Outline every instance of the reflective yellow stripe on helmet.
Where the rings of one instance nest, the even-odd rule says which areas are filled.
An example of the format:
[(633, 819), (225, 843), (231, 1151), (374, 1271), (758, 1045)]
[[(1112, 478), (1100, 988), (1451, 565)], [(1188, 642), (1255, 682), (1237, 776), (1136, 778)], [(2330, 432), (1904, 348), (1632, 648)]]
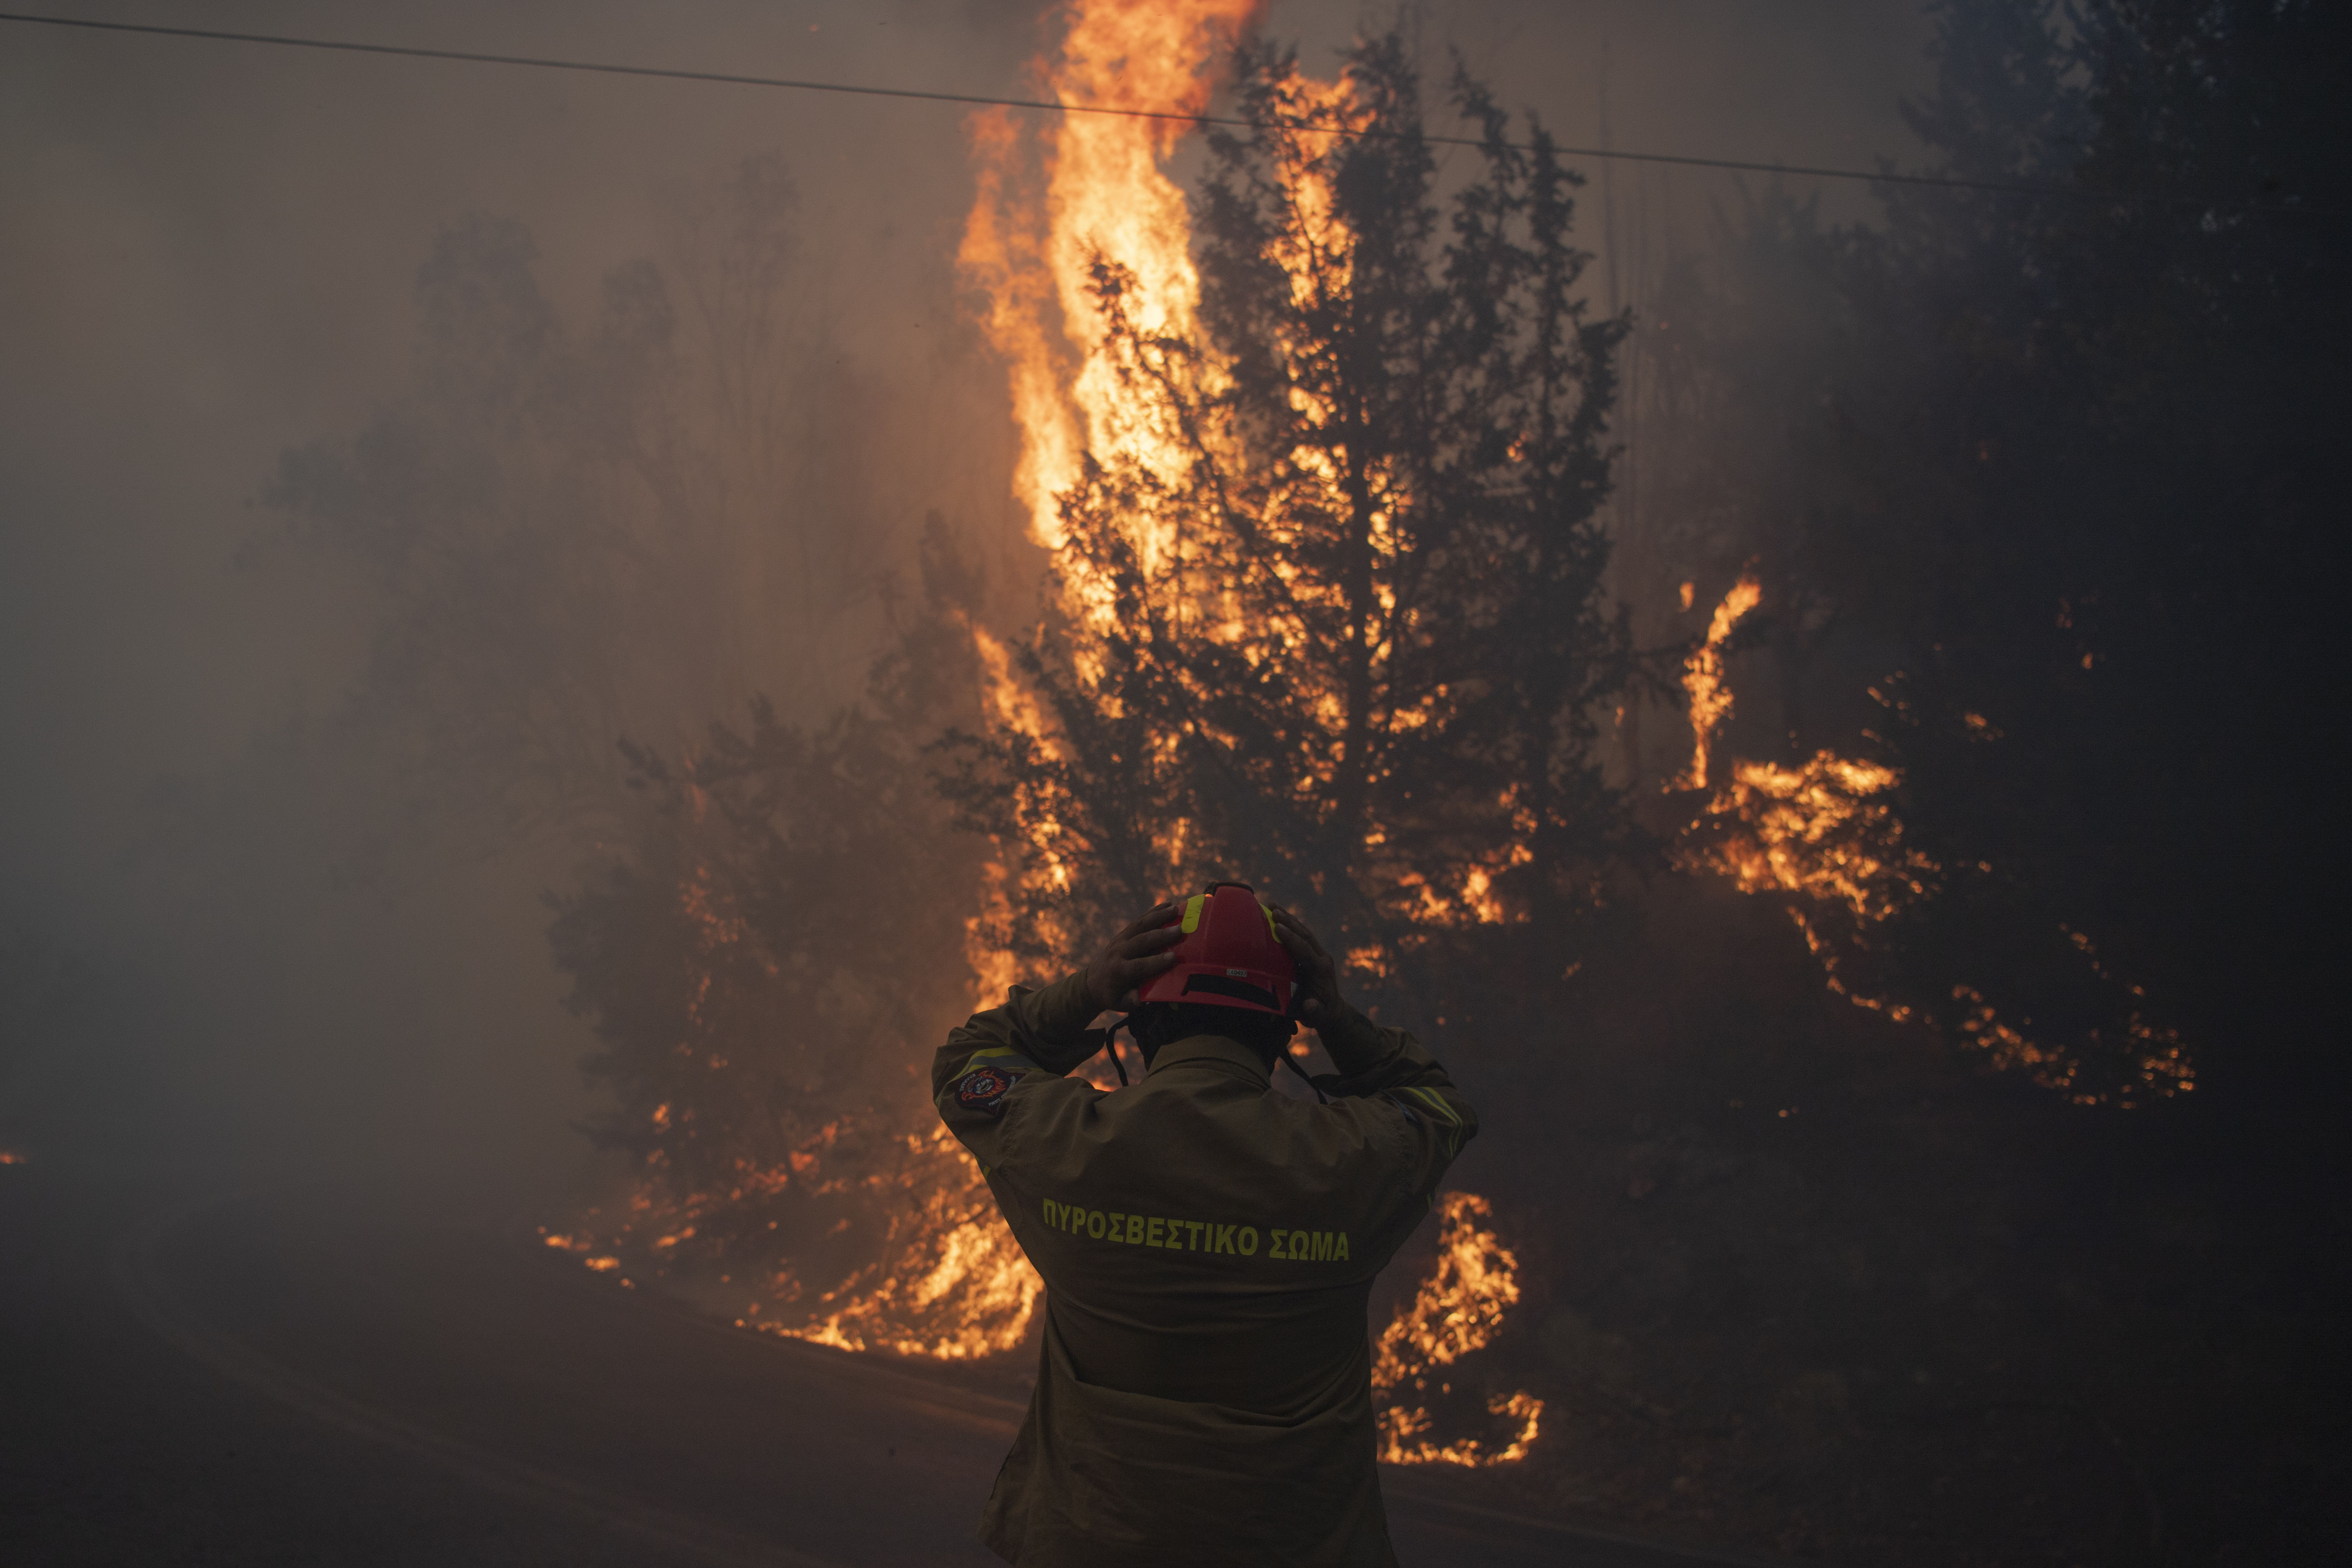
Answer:
[(1191, 935), (1196, 931), (1200, 924), (1207, 899), (1207, 894), (1192, 895), (1187, 902), (1180, 929), (1184, 935)]

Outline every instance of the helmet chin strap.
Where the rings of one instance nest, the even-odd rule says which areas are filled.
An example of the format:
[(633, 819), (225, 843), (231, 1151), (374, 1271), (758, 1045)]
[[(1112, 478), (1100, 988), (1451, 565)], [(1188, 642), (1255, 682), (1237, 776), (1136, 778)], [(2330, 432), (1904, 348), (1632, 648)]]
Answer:
[(1290, 1068), (1315, 1094), (1319, 1104), (1329, 1104), (1328, 1099), (1312, 1079), (1297, 1061), (1286, 1046), (1279, 1053), (1281, 1061)]
[[(1328, 1098), (1297, 1063), (1286, 1044), (1280, 1053), (1282, 1060), (1314, 1091), (1318, 1103), (1328, 1105), (1329, 1101)], [(1305, 1022), (1300, 1016), (1305, 998), (1303, 992), (1294, 983), (1288, 1007), (1284, 1016), (1291, 1021), (1295, 1030)]]
[(1083, 1037), (1091, 1046), (1082, 1062), (1100, 1051), (1108, 1050), (1122, 1087), (1128, 1087), (1130, 1081), (1116, 1045), (1115, 1035), (1127, 1023), (1127, 1016), (1123, 1016), (1107, 1027), (1085, 1030)]
[[(1116, 1043), (1116, 1034), (1126, 1026), (1129, 1016), (1122, 1016), (1117, 1021), (1102, 1028), (1086, 1030), (1082, 1037), (1092, 1046), (1082, 1061), (1099, 1052), (1108, 1051), (1122, 1087), (1129, 1087), (1131, 1081), (1126, 1070)], [(1328, 1098), (1297, 1063), (1286, 1046), (1277, 1052), (1280, 1061), (1290, 1068), (1314, 1094), (1318, 1103), (1328, 1105)]]

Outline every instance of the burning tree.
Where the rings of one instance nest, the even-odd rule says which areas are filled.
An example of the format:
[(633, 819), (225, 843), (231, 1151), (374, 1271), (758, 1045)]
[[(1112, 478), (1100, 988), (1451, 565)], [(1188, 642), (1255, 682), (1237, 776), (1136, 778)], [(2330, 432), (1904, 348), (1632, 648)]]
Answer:
[[(1575, 178), (1538, 125), (1523, 145), (1484, 89), (1457, 72), (1452, 98), (1478, 135), (1475, 173), (1444, 192), (1423, 128), (1419, 76), (1396, 36), (1358, 45), (1336, 83), (1307, 79), (1288, 53), (1255, 46), (1234, 56), (1248, 136), (1215, 138), (1196, 204), (1159, 172), (1179, 132), (1171, 123), (1076, 118), (1054, 126), (1034, 170), (1008, 121), (981, 118), (982, 187), (962, 256), (1012, 374), (1034, 538), (1051, 555), (1045, 616), (1032, 635), (1008, 647), (980, 633), (990, 688), (986, 727), (953, 737), (945, 795), (997, 845), (992, 907), (977, 931), (1011, 973), (1054, 972), (1135, 908), (1209, 874), (1247, 873), (1337, 933), (1360, 988), (1406, 990), (1440, 1024), (1475, 992), (1538, 1001), (1633, 837), (1593, 756), (1593, 717), (1632, 674), (1625, 636), (1599, 608), (1617, 320), (1591, 321), (1577, 290), (1586, 258), (1570, 240)], [(1437, 1270), (1381, 1341), (1389, 1458), (1480, 1466), (1520, 1458), (1535, 1438), (1542, 1401), (1502, 1390), (1454, 1409), (1452, 1360), (1486, 1346), (1516, 1296), (1513, 1256), (1475, 1223), (1483, 1199), (1449, 1197)], [(1205, 104), (1209, 66), (1253, 6), (1205, 0), (1187, 6), (1078, 5), (1047, 78), (1073, 100)]]
[(866, 698), (816, 725), (790, 725), (758, 700), (744, 729), (714, 723), (704, 745), (676, 759), (628, 745), (642, 803), (628, 857), (560, 906), (551, 937), (576, 1010), (592, 1016), (605, 1047), (588, 1066), (612, 1090), (613, 1108), (589, 1128), (598, 1143), (625, 1156), (633, 1176), (625, 1199), (548, 1238), (598, 1268), (667, 1280), (749, 1324), (847, 1348), (967, 1358), (1019, 1344), (1041, 1285), (1000, 1222), (978, 1174), (932, 1115), (918, 1070), (929, 1040), (971, 1004), (965, 920), (980, 887), (980, 845), (950, 830), (919, 754), (919, 739), (957, 710), (958, 673), (972, 667), (950, 595), (970, 582), (943, 523), (933, 519), (923, 556), (931, 612), (877, 668)]
[[(1898, 1021), (1925, 1023), (1998, 1070), (2018, 1072), (2082, 1105), (2137, 1106), (2193, 1089), (2195, 1070), (2179, 1032), (2158, 1018), (2142, 986), (2115, 973), (2088, 934), (2053, 917), (2024, 879), (1987, 860), (1954, 855), (1948, 837), (1935, 854), (1907, 820), (1902, 767), (1824, 748), (1794, 765), (1736, 758), (1682, 834), (1675, 849), (1685, 868), (1724, 875), (1744, 892), (1778, 900), (1821, 964), (1829, 991)], [(1735, 626), (1763, 597), (1757, 579), (1744, 575), (1717, 609), (1706, 638), (1685, 663), (1694, 743), (1692, 765), (1673, 785), (1694, 792), (1709, 789), (1711, 747), (1734, 705), (1722, 656)], [(1920, 729), (1899, 675), (1869, 690), (1896, 726)], [(1967, 742), (1988, 743), (2001, 737), (1982, 715), (1968, 713), (1951, 726)], [(1864, 738), (1901, 758), (1903, 751), (1871, 731)]]
[[(2311, 209), (2321, 133), (2257, 102), (2296, 83), (2298, 113), (2339, 112), (2287, 62), (2323, 57), (2321, 14), (2301, 6), (2058, 5), (2051, 0), (1939, 7), (1933, 89), (1906, 107), (1939, 174), (2050, 192), (1889, 187), (1884, 226), (1831, 231), (1777, 193), (1754, 210), (1743, 283), (1775, 279), (1762, 305), (1666, 279), (1657, 309), (1673, 317), (1672, 355), (1649, 349), (1664, 393), (1721, 404), (1683, 422), (1690, 444), (1749, 454), (1677, 490), (1664, 513), (1708, 519), (1713, 543), (1683, 538), (1675, 576), (1713, 574), (1747, 557), (1745, 614), (1760, 583), (1768, 622), (1751, 756), (1717, 778), (1688, 857), (1785, 904), (1840, 989), (2084, 1104), (2142, 1105), (2195, 1087), (2185, 1032), (2209, 1064), (2222, 1043), (2307, 1033), (2254, 1020), (2307, 971), (2310, 909), (2336, 881), (2294, 824), (2326, 818), (2311, 773), (2269, 763), (2296, 747), (2313, 707), (2311, 632), (2332, 617), (2327, 575), (2288, 572), (2341, 488), (2311, 461), (2333, 373), (2315, 285), (2334, 246)], [(1630, 590), (1664, 603), (1673, 576)], [(1700, 471), (1653, 446), (1652, 465)]]
[[(923, 1046), (973, 1001), (992, 1002), (1018, 959), (1058, 960), (1128, 895), (1262, 836), (1301, 874), (1368, 879), (1381, 864), (1413, 875), (1421, 904), (1384, 917), (1402, 930), (1435, 899), (1464, 894), (1475, 863), (1427, 889), (1404, 855), (1472, 831), (1470, 805), (1442, 789), (1436, 746), (1486, 759), (1479, 791), (1529, 790), (1526, 816), (1594, 788), (1564, 685), (1512, 687), (1524, 671), (1467, 658), (1470, 629), (1432, 626), (1483, 594), (1485, 629), (1517, 636), (1534, 610), (1475, 572), (1516, 547), (1583, 606), (1599, 564), (1589, 500), (1606, 474), (1597, 443), (1612, 331), (1583, 324), (1568, 292), (1582, 258), (1565, 245), (1567, 174), (1503, 145), (1501, 117), (1464, 88), (1488, 131), (1490, 178), (1463, 196), (1454, 264), (1510, 279), (1536, 323), (1475, 320), (1479, 301), (1398, 258), (1350, 261), (1340, 215), (1322, 223), (1320, 354), (1350, 333), (1452, 380), (1423, 389), (1450, 411), (1416, 422), (1404, 399), (1297, 424), (1290, 437), (1344, 458), (1375, 422), (1385, 446), (1350, 459), (1381, 499), (1350, 514), (1312, 487), (1307, 449), (1269, 459), (1267, 424), (1289, 395), (1172, 321), (1139, 267), (1090, 258), (1107, 416), (1131, 431), (1213, 423), (1179, 485), (1143, 453), (1108, 443), (1055, 509), (1061, 584), (1046, 630), (1012, 656), (984, 626), (976, 576), (937, 521), (921, 554), (929, 605), (859, 702), (821, 725), (792, 725), (755, 704), (748, 731), (720, 725), (682, 758), (631, 748), (643, 805), (625, 861), (560, 910), (556, 952), (607, 1047), (593, 1065), (616, 1104), (593, 1131), (631, 1166), (628, 1195), (547, 1239), (599, 1269), (688, 1290), (755, 1326), (843, 1347), (968, 1358), (1019, 1344), (1040, 1289), (968, 1161), (942, 1134), (913, 1075)], [(1472, 1465), (1518, 1458), (1534, 1438), (1542, 1402), (1520, 1391), (1471, 1405), (1473, 1424), (1505, 1423), (1493, 1438), (1454, 1434), (1454, 1373), (1426, 1374), (1486, 1345), (1516, 1295), (1515, 1265), (1473, 1196), (1449, 1197), (1438, 1268), (1382, 1342), (1382, 1381), (1397, 1400), (1392, 1458)], [(948, 723), (985, 731), (943, 794), (999, 837), (954, 837), (919, 749)], [(1361, 91), (1387, 107), (1350, 112), (1369, 130), (1412, 122), (1412, 79), (1393, 44), (1365, 53)], [(1243, 176), (1261, 178), (1257, 222), (1273, 222), (1267, 142), (1219, 149), (1234, 223), (1244, 222)], [(1157, 532), (1222, 484), (1247, 489), (1213, 521), (1227, 531), (1158, 554)], [(1359, 697), (1307, 651), (1318, 637), (1350, 643)], [(1159, 641), (1125, 637), (1109, 590), (1149, 603)], [(1534, 689), (1555, 704), (1548, 756), (1512, 772), (1513, 747), (1539, 751)], [(1610, 636), (1587, 611), (1553, 628), (1560, 654)], [(1286, 61), (1262, 57), (1253, 91), (1309, 92)], [(1371, 584), (1345, 598), (1327, 558), (1352, 547)], [(1425, 192), (1432, 172), (1417, 141), (1389, 179)], [(1215, 296), (1241, 332), (1253, 305), (1240, 278)], [(1165, 27), (1184, 18), (1102, 10), (1076, 19)], [(1180, 821), (1195, 849), (1170, 854), (1147, 825)], [(1427, 826), (1393, 808), (1417, 787), (1439, 808)], [(1460, 492), (1459, 519), (1415, 498), (1423, 485)], [(1530, 851), (1465, 890), (1493, 907), (1495, 877), (1534, 864)], [(1008, 260), (1007, 289), (1035, 291), (1031, 256)], [(1274, 733), (1286, 752), (1217, 770)], [(1353, 178), (1337, 150), (1320, 150), (1318, 179)], [(994, 921), (971, 918), (989, 888), (1008, 894)], [(1279, 531), (1246, 544), (1236, 533), (1264, 513)], [(1475, 394), (1482, 362), (1513, 395)], [(1281, 616), (1274, 637), (1227, 623)], [(1013, 900), (1034, 917), (1011, 947)], [(1133, 676), (1114, 700), (1108, 657)], [(1402, 731), (1434, 722), (1419, 752)], [(1564, 805), (1553, 826), (1591, 826)]]
[[(1622, 801), (1600, 775), (1593, 718), (1632, 672), (1625, 636), (1601, 609), (1613, 352), (1624, 322), (1590, 318), (1577, 288), (1587, 258), (1570, 238), (1576, 184), (1539, 125), (1522, 145), (1484, 88), (1457, 73), (1452, 98), (1479, 140), (1475, 174), (1441, 200), (1413, 66), (1395, 36), (1358, 45), (1336, 83), (1307, 79), (1291, 56), (1262, 46), (1239, 56), (1240, 104), (1255, 130), (1213, 139), (1191, 270), (1134, 237), (1093, 236), (1066, 330), (1087, 348), (1073, 390), (1087, 425), (1080, 457), (1039, 483), (1039, 536), (1053, 551), (1055, 585), (1044, 625), (1007, 657), (994, 724), (964, 744), (951, 797), (1015, 858), (997, 923), (1005, 947), (1035, 962), (1065, 962), (1113, 916), (1213, 872), (1253, 874), (1339, 932), (1361, 983), (1398, 984), (1439, 1002), (1433, 946), (1471, 931), (1546, 950), (1522, 970), (1556, 975), (1575, 920), (1595, 908), (1628, 836)], [(975, 241), (1017, 226), (982, 205)], [(977, 258), (984, 281), (1013, 265), (1000, 246)], [(1000, 320), (999, 339), (1017, 355), (1042, 349)]]

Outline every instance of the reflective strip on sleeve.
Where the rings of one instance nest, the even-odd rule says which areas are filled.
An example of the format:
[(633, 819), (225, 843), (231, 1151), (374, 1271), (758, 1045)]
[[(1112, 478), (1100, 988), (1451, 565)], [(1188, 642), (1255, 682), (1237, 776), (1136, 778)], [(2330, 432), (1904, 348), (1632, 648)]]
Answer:
[(1411, 1115), (1412, 1108), (1418, 1108), (1446, 1131), (1447, 1156), (1449, 1160), (1458, 1155), (1463, 1120), (1443, 1096), (1433, 1089), (1423, 1087), (1403, 1087), (1387, 1090), (1388, 1095)]
[(1423, 1087), (1410, 1087), (1391, 1091), (1409, 1096), (1442, 1124), (1452, 1126), (1461, 1126), (1461, 1118), (1441, 1094), (1433, 1089)]

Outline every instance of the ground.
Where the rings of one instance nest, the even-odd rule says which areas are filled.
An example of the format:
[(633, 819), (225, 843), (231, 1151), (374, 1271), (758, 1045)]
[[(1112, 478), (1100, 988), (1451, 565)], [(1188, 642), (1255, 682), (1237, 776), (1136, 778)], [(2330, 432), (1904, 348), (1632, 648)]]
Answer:
[[(976, 1381), (745, 1332), (646, 1292), (627, 1291), (499, 1227), (405, 1225), (319, 1194), (174, 1195), (32, 1165), (0, 1170), (0, 1242), (9, 1265), (0, 1342), (7, 1420), (0, 1425), (0, 1556), (14, 1564), (327, 1563), (475, 1565), (761, 1563), (802, 1568), (992, 1563), (972, 1539), (973, 1523), (1022, 1407)], [(1550, 1564), (1650, 1568), (1707, 1561), (1484, 1511), (1437, 1477), (1391, 1477), (1391, 1521), (1405, 1561), (1421, 1568)]]

